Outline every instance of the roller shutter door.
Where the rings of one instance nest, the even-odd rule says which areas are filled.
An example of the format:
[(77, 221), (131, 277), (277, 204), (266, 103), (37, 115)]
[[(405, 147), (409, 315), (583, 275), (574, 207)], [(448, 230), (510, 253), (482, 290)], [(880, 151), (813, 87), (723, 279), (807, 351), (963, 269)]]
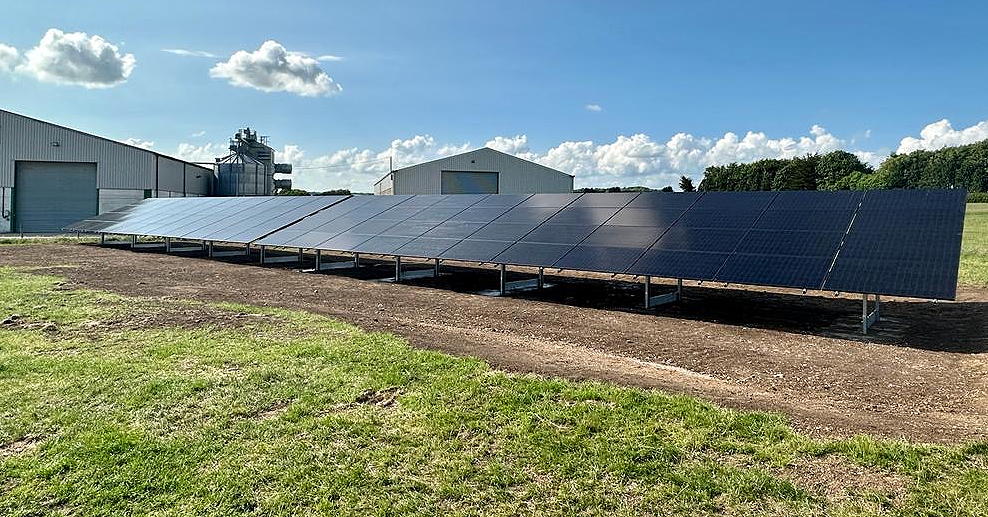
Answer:
[(498, 194), (498, 172), (493, 172), (441, 171), (441, 194)]
[(98, 192), (96, 184), (96, 165), (92, 163), (48, 162), (36, 162), (18, 161), (15, 166), (14, 213), (14, 231), (29, 232), (59, 232), (66, 225), (98, 214)]

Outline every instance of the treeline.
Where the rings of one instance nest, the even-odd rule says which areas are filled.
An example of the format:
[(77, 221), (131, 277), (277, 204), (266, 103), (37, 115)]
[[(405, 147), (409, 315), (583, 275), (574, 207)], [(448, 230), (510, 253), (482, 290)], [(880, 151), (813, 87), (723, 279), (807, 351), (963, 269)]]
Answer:
[(735, 191), (758, 190), (858, 190), (912, 188), (963, 188), (971, 192), (988, 192), (988, 140), (977, 143), (933, 151), (917, 151), (906, 154), (893, 154), (876, 169), (861, 161), (853, 154), (843, 151), (810, 155), (788, 159), (766, 159), (748, 163), (733, 163), (728, 165), (708, 167), (699, 186), (699, 190), (724, 190)]

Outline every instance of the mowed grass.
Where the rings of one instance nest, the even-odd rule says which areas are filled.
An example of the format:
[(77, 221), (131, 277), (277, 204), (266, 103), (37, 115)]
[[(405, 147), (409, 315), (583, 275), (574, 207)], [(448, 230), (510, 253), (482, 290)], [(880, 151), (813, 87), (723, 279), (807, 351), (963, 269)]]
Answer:
[(836, 441), (813, 440), (795, 432), (781, 415), (725, 410), (693, 398), (590, 382), (576, 382), (496, 372), (482, 362), (414, 349), (397, 336), (369, 332), (305, 312), (122, 297), (100, 292), (65, 289), (58, 279), (0, 267), (0, 394), (0, 515), (506, 515), (987, 515), (988, 443), (937, 447), (861, 437)]
[(988, 286), (988, 203), (968, 203), (966, 212), (958, 283), (963, 285)]

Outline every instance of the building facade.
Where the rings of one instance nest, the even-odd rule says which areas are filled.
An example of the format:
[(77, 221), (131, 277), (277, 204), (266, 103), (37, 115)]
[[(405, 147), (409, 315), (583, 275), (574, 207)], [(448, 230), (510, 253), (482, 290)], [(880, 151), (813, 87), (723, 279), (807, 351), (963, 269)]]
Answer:
[(212, 169), (148, 150), (0, 109), (0, 232), (57, 232), (67, 224), (150, 197), (210, 196), (214, 177)]
[(573, 176), (545, 166), (488, 148), (484, 148), (395, 170), (387, 174), (374, 184), (374, 193), (379, 195), (402, 194), (517, 194), (540, 193), (568, 193), (573, 191)]

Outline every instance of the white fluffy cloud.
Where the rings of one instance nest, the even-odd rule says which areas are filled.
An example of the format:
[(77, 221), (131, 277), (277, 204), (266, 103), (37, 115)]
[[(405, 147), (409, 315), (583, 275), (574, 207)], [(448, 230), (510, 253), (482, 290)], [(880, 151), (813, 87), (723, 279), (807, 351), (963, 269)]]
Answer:
[(603, 107), (598, 104), (588, 104), (584, 106), (587, 111), (595, 112), (599, 112), (603, 111)]
[[(815, 124), (805, 136), (772, 139), (760, 132), (747, 132), (743, 138), (731, 132), (715, 139), (679, 133), (660, 143), (645, 134), (621, 135), (609, 142), (565, 141), (541, 153), (533, 152), (525, 135), (497, 136), (484, 143), (487, 147), (546, 165), (576, 176), (576, 186), (642, 185), (656, 187), (675, 184), (679, 176), (685, 174), (698, 180), (706, 166), (766, 158), (787, 158), (816, 152), (823, 153), (838, 149), (845, 142)], [(379, 150), (354, 148), (343, 149), (311, 159), (297, 146), (286, 146), (278, 155), (279, 160), (295, 164), (295, 186), (309, 190), (325, 190), (343, 188), (364, 192), (371, 191), (373, 182), (388, 171), (388, 157), (393, 156), (397, 168), (470, 150), (474, 147), (470, 143), (441, 144), (429, 135), (419, 135), (406, 139), (393, 140), (387, 148)]]
[(227, 79), (233, 86), (254, 88), (266, 92), (288, 92), (303, 96), (327, 96), (342, 92), (342, 86), (334, 81), (321, 67), (318, 60), (303, 53), (289, 51), (277, 41), (269, 40), (263, 43), (258, 50), (251, 52), (240, 50), (233, 54), (227, 61), (218, 63), (210, 70), (211, 77)]
[(225, 156), (230, 153), (226, 145), (209, 143), (201, 145), (197, 145), (188, 143), (180, 143), (177, 148), (174, 156), (187, 161), (196, 162), (213, 162), (216, 158)]
[(927, 125), (920, 132), (920, 138), (906, 137), (901, 140), (897, 153), (902, 154), (918, 150), (935, 150), (950, 146), (964, 145), (988, 139), (988, 121), (982, 121), (969, 127), (961, 129), (954, 129), (948, 119), (944, 119)]
[(123, 143), (137, 147), (150, 150), (154, 148), (154, 142), (137, 138), (127, 138)]
[(16, 48), (0, 43), (0, 71), (4, 71), (4, 72), (13, 70), (16, 65), (19, 58), (19, 53)]
[(13, 70), (44, 82), (77, 85), (89, 88), (108, 88), (125, 82), (135, 68), (136, 60), (133, 54), (122, 54), (118, 47), (100, 36), (79, 32), (68, 33), (52, 28), (47, 31), (36, 47), (27, 50), (20, 59), (15, 48), (0, 44), (0, 69)]

